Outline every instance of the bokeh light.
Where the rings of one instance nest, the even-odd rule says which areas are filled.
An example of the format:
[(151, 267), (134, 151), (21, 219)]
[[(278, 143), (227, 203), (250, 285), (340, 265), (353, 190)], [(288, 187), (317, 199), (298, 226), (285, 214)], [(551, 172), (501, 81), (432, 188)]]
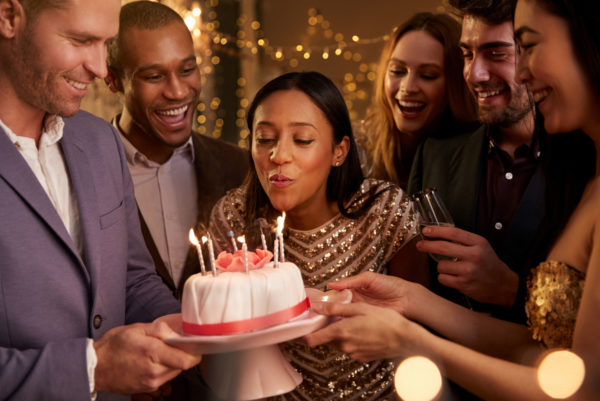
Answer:
[(439, 369), (435, 363), (426, 357), (420, 356), (414, 356), (406, 359), (399, 365), (396, 371), (394, 380), (396, 392), (403, 401), (429, 401), (433, 400), (440, 394), (442, 386), (442, 377)]
[(558, 399), (563, 399), (571, 396), (579, 389), (583, 381), (585, 374), (585, 367), (581, 358), (575, 354), (567, 350), (554, 351), (545, 356), (538, 368), (537, 377), (540, 388), (550, 397)]

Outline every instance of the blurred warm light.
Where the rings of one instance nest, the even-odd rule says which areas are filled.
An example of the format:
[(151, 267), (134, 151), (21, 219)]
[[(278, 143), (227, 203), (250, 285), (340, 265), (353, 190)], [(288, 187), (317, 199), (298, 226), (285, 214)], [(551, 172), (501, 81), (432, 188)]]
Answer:
[(354, 35), (353, 34), (352, 39), (354, 42), (358, 42), (360, 39), (358, 35)]
[(187, 16), (184, 20), (185, 23), (188, 28), (188, 30), (192, 31), (194, 29), (196, 22), (196, 18), (195, 18), (192, 16)]
[(296, 49), (299, 53), (300, 52), (303, 50), (303, 46), (300, 44), (299, 43), (296, 47)]
[(326, 60), (329, 58), (329, 51), (327, 50), (325, 50), (322, 55), (322, 57), (325, 61)]
[(422, 356), (414, 356), (406, 359), (399, 365), (396, 371), (394, 380), (396, 392), (403, 401), (430, 401), (435, 399), (440, 393), (442, 386), (442, 377), (439, 369), (434, 362), (427, 358)]
[(553, 398), (560, 399), (568, 398), (576, 392), (580, 387), (583, 381), (585, 374), (585, 367), (581, 358), (575, 354), (567, 350), (558, 350), (550, 353), (543, 359), (538, 368), (537, 377), (540, 388), (549, 396)]
[(283, 56), (282, 50), (280, 48), (276, 51), (275, 56), (277, 59), (281, 59)]
[(201, 15), (201, 9), (198, 7), (197, 7), (192, 10), (192, 12), (193, 16), (198, 17)]
[(309, 59), (310, 57), (310, 51), (309, 53), (308, 51), (303, 54), (304, 59)]
[(340, 48), (336, 48), (335, 53), (338, 57), (340, 55), (342, 54), (342, 49)]

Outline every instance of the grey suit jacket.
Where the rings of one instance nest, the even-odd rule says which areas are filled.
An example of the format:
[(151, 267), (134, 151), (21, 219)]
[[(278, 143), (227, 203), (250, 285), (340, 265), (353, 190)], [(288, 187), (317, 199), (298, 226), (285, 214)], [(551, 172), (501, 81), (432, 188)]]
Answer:
[[(85, 112), (66, 119), (61, 147), (79, 210), (84, 255), (79, 255), (66, 229), (45, 192), (27, 164), (4, 132), (0, 132), (0, 400), (84, 400), (90, 398), (85, 351), (87, 338), (98, 339), (112, 327), (140, 321), (148, 322), (163, 314), (178, 312), (180, 307), (157, 275), (141, 235), (131, 180), (118, 135), (110, 124)], [(99, 400), (118, 398), (107, 394), (99, 394)]]

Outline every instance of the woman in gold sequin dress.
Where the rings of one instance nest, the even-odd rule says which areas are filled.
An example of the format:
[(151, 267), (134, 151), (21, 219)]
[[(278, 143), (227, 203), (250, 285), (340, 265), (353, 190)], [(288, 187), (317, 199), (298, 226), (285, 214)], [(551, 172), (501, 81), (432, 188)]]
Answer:
[[(353, 288), (353, 303), (349, 305), (321, 305), (322, 313), (348, 317), (307, 336), (308, 343), (313, 345), (335, 341), (353, 357), (359, 360), (387, 357), (404, 357), (416, 353), (429, 355), (442, 364), (445, 372), (450, 379), (484, 399), (519, 400), (552, 400), (538, 385), (536, 362), (550, 348), (568, 348), (584, 360), (585, 376), (578, 392), (567, 397), (576, 400), (600, 400), (600, 394), (600, 253), (600, 180), (597, 176), (590, 181), (582, 198), (550, 252), (548, 259), (533, 270), (528, 285), (527, 309), (529, 328), (483, 316), (446, 301), (417, 285), (368, 273), (330, 285), (334, 289)], [(600, 3), (583, 0), (518, 0), (515, 17), (516, 36), (521, 50), (518, 68), (519, 77), (529, 85), (548, 132), (567, 132), (580, 128), (595, 141), (597, 154), (600, 137)], [(444, 253), (434, 241), (417, 243), (419, 249)], [(427, 236), (444, 238), (444, 228), (431, 227)], [(566, 370), (554, 376), (554, 383), (570, 377), (573, 372)], [(362, 330), (359, 338), (351, 331), (356, 327), (368, 328)], [(446, 338), (439, 337), (422, 327), (427, 326)]]
[[(300, 268), (306, 286), (324, 290), (330, 282), (366, 271), (384, 273), (388, 270), (415, 279), (426, 273), (424, 258), (412, 246), (406, 246), (415, 236), (415, 217), (406, 195), (399, 187), (387, 182), (363, 178), (344, 100), (334, 84), (327, 77), (315, 72), (285, 74), (266, 84), (257, 94), (248, 111), (248, 125), (251, 131), (251, 150), (252, 162), (248, 179), (242, 187), (231, 191), (217, 203), (212, 212), (210, 231), (220, 249), (230, 249), (227, 232), (244, 233), (251, 248), (260, 244), (260, 228), (268, 236), (277, 216), (286, 210), (285, 258)], [(283, 400), (378, 400), (395, 399), (392, 382), (394, 365), (384, 359), (362, 364), (329, 346), (311, 348), (299, 343), (291, 342), (281, 346), (291, 363), (303, 375), (303, 382), (295, 391), (276, 398)]]

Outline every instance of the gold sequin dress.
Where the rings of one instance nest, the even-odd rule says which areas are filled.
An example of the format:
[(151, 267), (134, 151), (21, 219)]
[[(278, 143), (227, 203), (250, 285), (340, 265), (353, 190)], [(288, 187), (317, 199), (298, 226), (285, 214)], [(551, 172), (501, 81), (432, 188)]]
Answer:
[(548, 348), (571, 348), (575, 323), (584, 285), (584, 274), (562, 262), (546, 261), (540, 264), (532, 271), (528, 282), (526, 306), (529, 327), (534, 339), (541, 342)]
[[(387, 264), (400, 248), (411, 240), (416, 234), (415, 216), (406, 194), (399, 188), (390, 183), (367, 178), (362, 184), (360, 190), (350, 201), (350, 210), (355, 210), (365, 203), (371, 190), (375, 189), (379, 194), (365, 213), (357, 219), (350, 219), (339, 214), (320, 227), (307, 231), (288, 229), (284, 232), (286, 260), (294, 263), (300, 268), (305, 286), (324, 290), (329, 282), (366, 271), (385, 273)], [(281, 345), (291, 364), (303, 375), (303, 382), (292, 392), (273, 398), (273, 400), (396, 400), (393, 384), (394, 363), (385, 360), (363, 363), (352, 360), (349, 356), (328, 346), (309, 347), (292, 342)], [(216, 204), (211, 217), (210, 230), (218, 245), (227, 250), (228, 231), (240, 232), (244, 231), (245, 193), (239, 188), (231, 191)]]

